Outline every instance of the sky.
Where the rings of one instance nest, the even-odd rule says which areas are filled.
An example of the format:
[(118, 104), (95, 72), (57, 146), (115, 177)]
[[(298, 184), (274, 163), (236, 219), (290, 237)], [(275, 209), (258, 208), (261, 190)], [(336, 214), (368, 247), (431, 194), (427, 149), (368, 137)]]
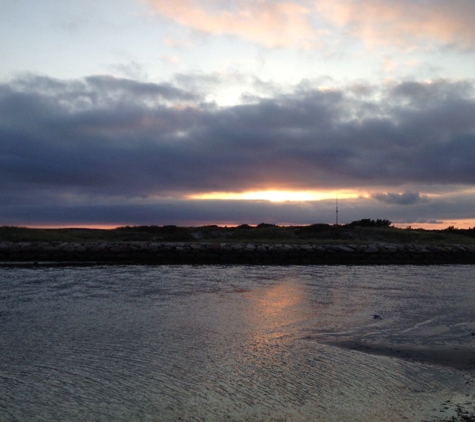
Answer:
[(400, 227), (444, 229), (451, 225), (460, 228), (475, 227), (475, 2), (471, 0), (159, 0), (0, 0), (0, 224), (34, 227), (114, 227), (128, 225), (178, 225), (182, 226), (260, 224), (298, 225), (336, 222), (336, 204), (340, 225), (364, 218), (388, 219)]

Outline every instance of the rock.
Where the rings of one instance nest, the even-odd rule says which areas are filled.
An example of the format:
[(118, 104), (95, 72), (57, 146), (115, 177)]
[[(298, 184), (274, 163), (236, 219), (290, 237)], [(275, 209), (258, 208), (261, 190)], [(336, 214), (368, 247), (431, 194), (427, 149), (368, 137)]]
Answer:
[(338, 252), (339, 251), (352, 253), (355, 251), (351, 248), (346, 246), (341, 246), (337, 247)]

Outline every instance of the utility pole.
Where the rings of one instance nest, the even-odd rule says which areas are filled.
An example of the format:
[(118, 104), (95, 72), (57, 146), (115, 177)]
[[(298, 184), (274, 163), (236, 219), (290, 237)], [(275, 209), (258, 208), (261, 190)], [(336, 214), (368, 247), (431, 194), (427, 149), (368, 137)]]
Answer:
[(336, 195), (336, 225), (340, 224), (338, 222), (338, 198)]

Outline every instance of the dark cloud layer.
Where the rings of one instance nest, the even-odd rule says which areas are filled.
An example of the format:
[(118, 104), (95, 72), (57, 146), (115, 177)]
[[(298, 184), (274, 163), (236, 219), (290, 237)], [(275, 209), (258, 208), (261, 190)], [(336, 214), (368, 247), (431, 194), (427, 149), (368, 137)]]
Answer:
[(428, 198), (423, 195), (419, 193), (413, 192), (405, 192), (401, 194), (397, 193), (382, 193), (374, 194), (373, 198), (384, 203), (392, 205), (413, 205), (419, 203), (424, 203), (428, 202)]
[[(42, 204), (18, 204), (10, 207), (0, 205), (0, 221), (5, 225), (40, 225), (63, 225), (63, 226), (96, 224), (111, 225), (147, 225), (160, 224), (197, 225), (216, 224), (224, 225), (269, 223), (288, 224), (334, 223), (336, 218), (334, 201), (324, 201), (300, 203), (285, 202), (281, 203), (272, 203), (265, 201), (237, 201), (201, 200), (191, 201), (170, 199), (157, 201), (153, 203), (124, 203), (108, 204), (94, 203), (68, 204), (67, 202)], [(468, 219), (473, 217), (472, 211), (475, 207), (475, 198), (456, 198), (457, 207), (453, 201), (442, 200), (427, 202), (411, 207), (393, 207), (372, 199), (358, 200), (339, 200), (339, 223), (347, 223), (364, 218), (386, 218), (395, 223), (406, 225), (417, 223), (435, 223), (455, 219)]]
[[(304, 83), (290, 94), (275, 94), (273, 98), (257, 99), (247, 104), (223, 107), (203, 102), (197, 94), (170, 84), (142, 83), (130, 80), (98, 76), (72, 81), (30, 76), (0, 85), (0, 174), (1, 216), (5, 219), (18, 209), (31, 210), (33, 205), (53, 210), (55, 206), (90, 207), (95, 204), (107, 207), (123, 198), (124, 203), (213, 191), (239, 191), (270, 188), (293, 189), (359, 188), (393, 191), (405, 191), (404, 184), (454, 184), (474, 186), (475, 181), (475, 102), (472, 83), (440, 80), (434, 83), (406, 82), (379, 89), (318, 90)], [(421, 204), (424, 198), (418, 194), (376, 194), (375, 199), (387, 204)]]

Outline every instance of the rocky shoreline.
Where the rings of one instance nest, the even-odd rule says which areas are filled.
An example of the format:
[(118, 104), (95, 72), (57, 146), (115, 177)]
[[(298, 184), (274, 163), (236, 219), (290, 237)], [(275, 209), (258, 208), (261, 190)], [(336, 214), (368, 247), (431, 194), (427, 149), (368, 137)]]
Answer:
[(404, 265), (475, 264), (475, 244), (430, 245), (414, 244), (375, 243), (334, 245), (306, 244), (291, 244), (188, 242), (4, 242), (0, 243), (0, 265), (17, 265), (23, 263), (38, 264), (42, 263), (59, 264), (151, 264), (155, 265), (168, 264), (235, 264), (258, 265), (389, 265), (393, 264)]

